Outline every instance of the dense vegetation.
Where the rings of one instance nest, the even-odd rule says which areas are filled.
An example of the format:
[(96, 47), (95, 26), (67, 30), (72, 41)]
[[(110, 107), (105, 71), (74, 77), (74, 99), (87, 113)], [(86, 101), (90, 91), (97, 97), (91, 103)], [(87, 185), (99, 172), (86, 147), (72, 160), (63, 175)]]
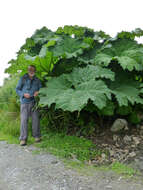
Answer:
[(23, 75), (27, 70), (27, 66), (31, 64), (35, 65), (37, 69), (37, 75), (42, 81), (44, 87), (40, 91), (40, 96), (39, 107), (41, 111), (42, 122), (43, 122), (46, 128), (59, 131), (60, 130), (64, 130), (68, 133), (72, 134), (93, 135), (96, 130), (100, 130), (101, 126), (110, 125), (113, 120), (117, 117), (125, 117), (130, 123), (138, 123), (141, 121), (137, 114), (142, 111), (143, 99), (143, 87), (142, 83), (143, 73), (143, 45), (138, 43), (135, 38), (143, 35), (143, 31), (141, 29), (137, 29), (131, 32), (122, 32), (117, 34), (115, 38), (113, 38), (102, 31), (95, 31), (86, 27), (72, 26), (63, 26), (65, 27), (60, 27), (54, 32), (44, 27), (42, 29), (38, 30), (29, 38), (27, 38), (25, 43), (20, 49), (15, 60), (11, 60), (6, 71), (11, 76)]

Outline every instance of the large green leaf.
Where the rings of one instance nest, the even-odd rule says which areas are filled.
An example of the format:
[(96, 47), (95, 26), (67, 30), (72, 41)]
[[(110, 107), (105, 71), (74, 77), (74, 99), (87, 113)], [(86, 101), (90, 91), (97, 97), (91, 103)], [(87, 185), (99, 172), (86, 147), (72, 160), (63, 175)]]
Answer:
[[(106, 102), (107, 98), (111, 100), (111, 95), (110, 91), (106, 85), (102, 80), (96, 80), (96, 69), (94, 71), (94, 76), (92, 72), (90, 76), (89, 76), (91, 69), (96, 68), (99, 68), (95, 66), (91, 66), (91, 67), (82, 68), (74, 69), (72, 73), (68, 74), (61, 75), (60, 77), (55, 77), (48, 81), (47, 86), (47, 87), (40, 90), (40, 103), (38, 103), (42, 106), (48, 105), (49, 107), (52, 103), (56, 103), (56, 108), (60, 108), (64, 110), (67, 110), (72, 112), (77, 110), (80, 111), (87, 103), (89, 99), (92, 100), (95, 105), (100, 109), (101, 109), (106, 106)], [(97, 74), (99, 78), (100, 75), (98, 69), (97, 70)], [(113, 73), (110, 73), (111, 71), (108, 72), (113, 75), (114, 77)], [(77, 76), (77, 72), (78, 70), (78, 74)]]
[(89, 81), (96, 78), (104, 78), (109, 79), (113, 81), (114, 79), (114, 71), (113, 73), (110, 69), (104, 68), (102, 68), (102, 67), (98, 65), (94, 66), (93, 65), (89, 65), (83, 68), (74, 68), (73, 72), (69, 75), (67, 75), (68, 80), (72, 82), (74, 86), (76, 86), (83, 83), (84, 82)]
[(61, 56), (66, 58), (68, 59), (73, 57), (77, 57), (78, 55), (82, 54), (84, 49), (86, 49), (90, 47), (90, 45), (84, 42), (82, 41), (84, 40), (72, 38), (68, 36), (64, 36), (62, 40), (56, 42), (55, 46), (48, 47), (48, 50), (54, 53), (52, 54), (57, 57), (61, 57)]
[(143, 104), (143, 100), (140, 96), (140, 91), (139, 86), (140, 88), (140, 83), (138, 81), (134, 81), (134, 80), (130, 74), (126, 73), (120, 73), (116, 75), (115, 81), (111, 82), (110, 86), (109, 86), (112, 91), (112, 92), (115, 96), (119, 104), (119, 106), (128, 106), (128, 105), (130, 102), (133, 106), (135, 103), (139, 103)]
[(82, 63), (88, 64), (92, 63), (93, 65), (95, 56), (100, 48), (101, 48), (102, 44), (98, 42), (95, 42), (94, 45), (95, 46), (89, 49), (90, 50), (85, 50), (83, 54), (78, 56), (78, 59), (77, 60)]
[(116, 56), (115, 59), (117, 59), (120, 64), (124, 70), (127, 69), (130, 71), (134, 70), (134, 69), (138, 71), (142, 70), (143, 69), (143, 65), (139, 64), (138, 63), (135, 59), (131, 58), (128, 56), (119, 56), (121, 57)]
[(25, 59), (31, 61), (31, 64), (34, 64), (36, 67), (38, 71), (39, 69), (42, 73), (42, 71), (49, 72), (53, 66), (52, 67), (53, 61), (52, 53), (47, 51), (46, 53), (44, 50), (42, 50), (39, 55), (40, 56), (34, 56), (34, 57), (27, 55), (26, 54)]
[(124, 70), (126, 69), (130, 71), (135, 70), (139, 71), (143, 70), (143, 48), (139, 45), (136, 42), (136, 41), (129, 39), (118, 39), (109, 43), (113, 46), (112, 47), (101, 49), (100, 53), (97, 54), (94, 59), (95, 63), (96, 64), (108, 66), (111, 62), (111, 60), (117, 60), (117, 61)]
[(110, 63), (112, 59), (112, 56), (109, 55), (104, 53), (101, 53), (97, 54), (94, 60), (95, 62), (95, 64), (100, 65), (108, 66)]
[(38, 43), (43, 45), (45, 43), (51, 39), (51, 37), (53, 37), (55, 33), (45, 27), (44, 27), (40, 29), (35, 31), (35, 32), (32, 36), (31, 38), (33, 39), (35, 43)]

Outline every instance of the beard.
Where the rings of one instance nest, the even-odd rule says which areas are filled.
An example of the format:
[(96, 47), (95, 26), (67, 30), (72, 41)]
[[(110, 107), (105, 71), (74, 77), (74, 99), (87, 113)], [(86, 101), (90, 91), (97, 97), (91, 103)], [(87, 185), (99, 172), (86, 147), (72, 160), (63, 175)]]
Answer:
[(33, 77), (35, 74), (36, 73), (28, 73), (30, 77)]

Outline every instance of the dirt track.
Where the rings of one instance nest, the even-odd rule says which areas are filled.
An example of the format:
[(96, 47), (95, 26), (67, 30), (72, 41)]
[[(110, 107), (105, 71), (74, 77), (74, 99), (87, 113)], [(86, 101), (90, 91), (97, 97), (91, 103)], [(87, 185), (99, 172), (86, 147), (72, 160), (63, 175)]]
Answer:
[(116, 176), (113, 172), (107, 171), (109, 172), (105, 172), (95, 171), (94, 176), (85, 176), (65, 167), (63, 163), (54, 156), (50, 154), (46, 153), (36, 154), (32, 154), (33, 150), (38, 149), (33, 146), (20, 147), (19, 145), (9, 144), (5, 142), (1, 141), (0, 144), (0, 190), (143, 190), (143, 183), (140, 181), (134, 181), (122, 179), (118, 176)]

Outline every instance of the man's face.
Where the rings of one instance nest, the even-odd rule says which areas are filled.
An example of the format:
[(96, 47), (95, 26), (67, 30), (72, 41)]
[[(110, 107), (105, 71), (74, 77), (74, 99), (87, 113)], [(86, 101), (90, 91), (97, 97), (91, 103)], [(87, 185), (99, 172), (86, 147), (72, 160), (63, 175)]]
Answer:
[(28, 67), (28, 73), (30, 77), (33, 77), (35, 74), (35, 68), (33, 67)]

